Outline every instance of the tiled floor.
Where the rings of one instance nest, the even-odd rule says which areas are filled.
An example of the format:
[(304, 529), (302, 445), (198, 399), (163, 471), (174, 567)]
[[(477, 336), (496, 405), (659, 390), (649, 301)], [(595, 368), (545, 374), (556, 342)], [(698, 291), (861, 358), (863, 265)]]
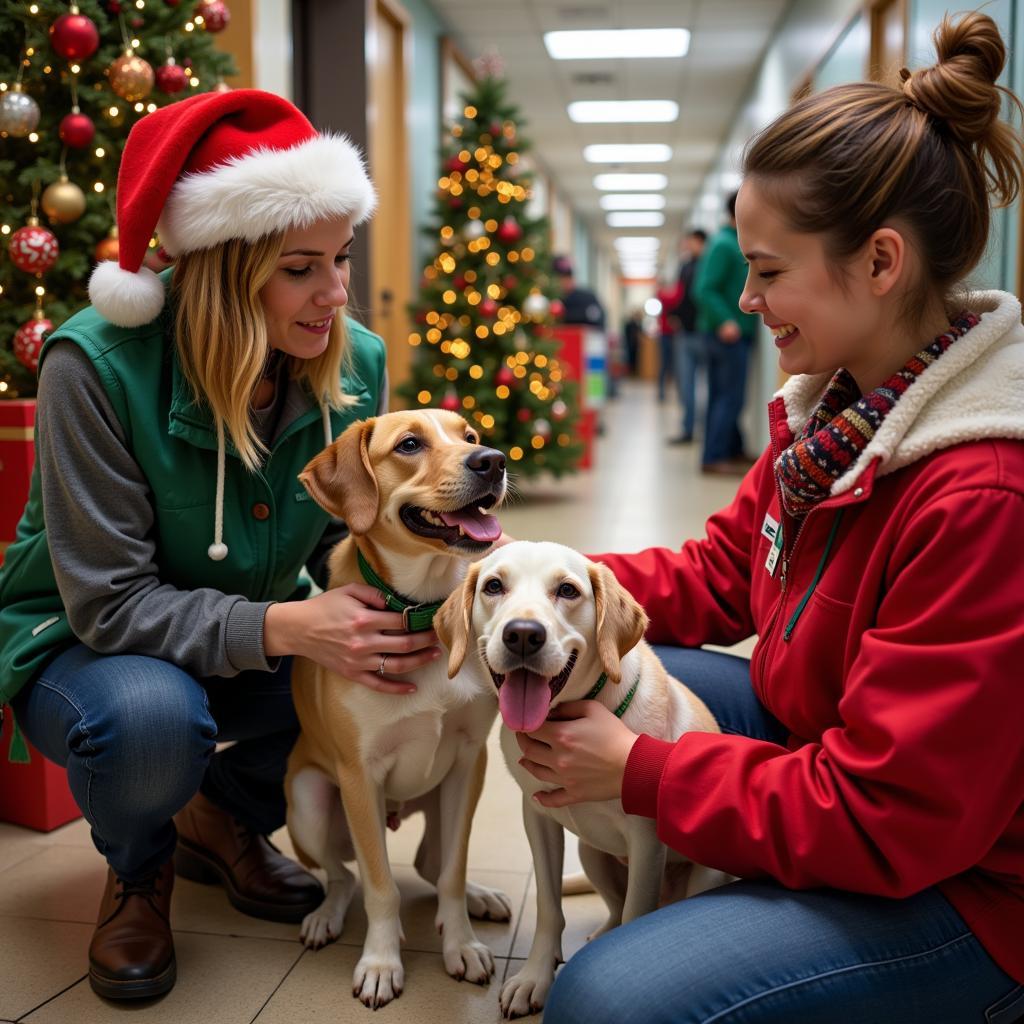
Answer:
[[(261, 921), (234, 912), (221, 891), (178, 880), (172, 907), (179, 975), (177, 986), (163, 999), (123, 1007), (94, 996), (85, 978), (86, 954), (106, 871), (81, 819), (48, 835), (0, 824), (0, 1021), (28, 1021), (32, 1024), (103, 1024), (130, 1016), (135, 1024), (320, 1024), (368, 1021), (372, 1013), (352, 998), (350, 981), (366, 925), (357, 894), (340, 942), (313, 954), (297, 942), (297, 927)], [(586, 551), (637, 549), (656, 544), (674, 545), (703, 531), (705, 517), (730, 499), (737, 482), (699, 477), (696, 448), (666, 446), (663, 440), (678, 431), (678, 413), (673, 405), (658, 406), (649, 385), (632, 384), (605, 411), (605, 432), (597, 448), (596, 470), (567, 480), (527, 484), (501, 517), (507, 531), (518, 538), (556, 540)], [(472, 879), (504, 889), (513, 901), (515, 919), (508, 925), (478, 924), (478, 934), (497, 955), (497, 973), (489, 988), (457, 983), (445, 974), (433, 925), (434, 899), (411, 866), (421, 827), (414, 818), (388, 837), (403, 902), (405, 994), (372, 1017), (374, 1021), (451, 1024), (499, 1021), (497, 994), (504, 976), (516, 972), (528, 949), (534, 916), (531, 857), (519, 816), (519, 792), (505, 768), (496, 740), (492, 735), (490, 766), (472, 837), (469, 862)], [(586, 895), (566, 898), (565, 954), (570, 956), (605, 918), (600, 898)], [(567, 843), (567, 869), (577, 865), (574, 840)], [(284, 830), (274, 840), (290, 850)]]

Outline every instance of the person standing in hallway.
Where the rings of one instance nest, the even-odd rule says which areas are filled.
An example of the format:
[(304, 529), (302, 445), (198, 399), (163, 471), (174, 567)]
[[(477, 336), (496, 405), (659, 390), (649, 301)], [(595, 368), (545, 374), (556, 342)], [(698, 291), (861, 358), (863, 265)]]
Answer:
[(560, 318), (561, 323), (588, 326), (600, 331), (604, 340), (604, 352), (606, 363), (606, 377), (609, 397), (614, 397), (616, 393), (616, 374), (609, 342), (606, 332), (606, 313), (598, 297), (591, 289), (581, 285), (576, 281), (574, 268), (570, 260), (565, 256), (554, 256), (553, 268), (558, 280), (563, 308)]
[(707, 344), (705, 336), (698, 330), (696, 301), (694, 296), (696, 275), (707, 240), (707, 233), (701, 229), (693, 229), (684, 239), (684, 250), (687, 256), (680, 266), (678, 278), (678, 302), (671, 312), (676, 322), (673, 337), (673, 362), (679, 398), (682, 409), (681, 434), (670, 440), (669, 444), (687, 444), (693, 441), (696, 419), (696, 397), (698, 372), (707, 365)]
[[(28, 503), (0, 573), (0, 701), (10, 701), (19, 727), (44, 756), (67, 768), (69, 785), (109, 871), (89, 951), (89, 982), (98, 995), (120, 1001), (166, 994), (178, 976), (169, 909), (175, 876), (224, 885), (235, 908), (254, 917), (299, 922), (323, 900), (319, 880), (276, 849), (266, 837), (285, 823), (284, 774), (299, 729), (289, 685), (292, 655), (302, 655), (372, 689), (398, 695), (416, 689), (400, 676), (439, 655), (432, 630), (407, 635), (374, 586), (348, 585), (311, 597), (301, 569), (325, 586), (328, 553), (348, 531), (307, 496), (296, 475), (350, 423), (386, 409), (387, 383), (383, 341), (345, 316), (355, 227), (371, 215), (376, 198), (359, 151), (343, 136), (321, 135), (292, 103), (266, 92), (242, 89), (187, 98), (141, 118), (126, 139), (118, 176), (119, 261), (99, 263), (89, 283), (92, 304), (53, 332), (41, 353), (35, 473)], [(141, 264), (157, 224), (175, 266), (158, 277)]]
[(710, 240), (697, 268), (693, 296), (697, 306), (697, 328), (704, 335), (708, 364), (708, 404), (701, 469), (708, 474), (744, 474), (749, 468), (739, 422), (745, 399), (749, 357), (756, 329), (756, 318), (738, 307), (746, 276), (746, 263), (738, 245), (735, 216), (737, 193), (731, 193), (726, 202), (727, 222)]
[(681, 295), (679, 283), (674, 277), (668, 276), (658, 289), (655, 296), (660, 308), (657, 315), (658, 339), (657, 401), (663, 403), (666, 397), (666, 387), (674, 371), (673, 336), (677, 328), (678, 320), (675, 314)]
[[(704, 699), (722, 733), (685, 733), (675, 744), (636, 734), (595, 700), (560, 706), (562, 717), (519, 739), (526, 767), (549, 787), (535, 798), (550, 808), (619, 798), (625, 812), (654, 819), (660, 839), (684, 857), (741, 879), (636, 919), (589, 942), (558, 974), (545, 1009), (545, 1024), (602, 1024), (641, 1016), (645, 1024), (725, 1022), (827, 1024), (1010, 1024), (1024, 1017), (1024, 614), (1024, 329), (1019, 298), (1001, 291), (974, 291), (964, 283), (987, 250), (992, 201), (1008, 207), (1024, 184), (1024, 137), (999, 117), (1002, 106), (1024, 116), (1020, 100), (999, 84), (1007, 53), (993, 18), (971, 11), (938, 27), (936, 65), (902, 73), (902, 87), (873, 82), (836, 86), (796, 102), (749, 143), (737, 208), (738, 236), (750, 268), (739, 305), (771, 329), (788, 382), (769, 407), (770, 443), (729, 506), (709, 519), (705, 537), (671, 549), (597, 555), (645, 608), (663, 665)], [(757, 637), (751, 660), (702, 648)]]

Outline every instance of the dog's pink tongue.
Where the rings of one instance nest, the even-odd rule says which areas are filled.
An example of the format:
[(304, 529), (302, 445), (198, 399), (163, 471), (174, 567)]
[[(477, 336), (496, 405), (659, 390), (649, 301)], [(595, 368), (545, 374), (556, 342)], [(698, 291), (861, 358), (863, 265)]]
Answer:
[(540, 727), (548, 715), (551, 693), (547, 678), (523, 669), (517, 669), (508, 673), (499, 691), (499, 706), (503, 721), (511, 729), (518, 732), (531, 732)]
[(443, 522), (448, 526), (461, 526), (466, 534), (474, 540), (481, 542), (493, 542), (501, 536), (501, 526), (496, 517), (483, 513), (478, 508), (468, 507), (454, 511), (440, 513)]

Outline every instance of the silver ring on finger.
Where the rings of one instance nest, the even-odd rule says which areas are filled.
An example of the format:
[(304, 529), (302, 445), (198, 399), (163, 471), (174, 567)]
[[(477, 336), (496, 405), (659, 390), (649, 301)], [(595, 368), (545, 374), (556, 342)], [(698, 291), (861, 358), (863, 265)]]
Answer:
[(379, 666), (377, 670), (377, 673), (379, 677), (383, 678), (385, 674), (385, 665), (388, 658), (388, 654), (382, 654)]

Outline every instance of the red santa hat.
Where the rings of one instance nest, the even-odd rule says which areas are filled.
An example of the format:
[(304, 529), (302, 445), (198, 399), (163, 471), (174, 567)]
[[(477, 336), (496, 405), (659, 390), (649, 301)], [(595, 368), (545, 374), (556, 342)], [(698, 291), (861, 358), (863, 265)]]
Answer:
[(372, 214), (376, 196), (359, 149), (345, 136), (318, 133), (306, 117), (286, 99), (260, 90), (247, 89), (197, 95), (171, 104), (140, 119), (128, 135), (120, 165), (117, 190), (118, 261), (100, 262), (89, 280), (89, 296), (95, 308), (113, 324), (128, 327), (147, 323), (160, 313), (166, 298), (161, 280), (142, 263), (151, 237), (157, 231), (162, 247), (172, 256), (211, 247), (233, 238), (254, 241), (270, 233), (307, 226), (326, 218), (347, 215), (355, 226)]

